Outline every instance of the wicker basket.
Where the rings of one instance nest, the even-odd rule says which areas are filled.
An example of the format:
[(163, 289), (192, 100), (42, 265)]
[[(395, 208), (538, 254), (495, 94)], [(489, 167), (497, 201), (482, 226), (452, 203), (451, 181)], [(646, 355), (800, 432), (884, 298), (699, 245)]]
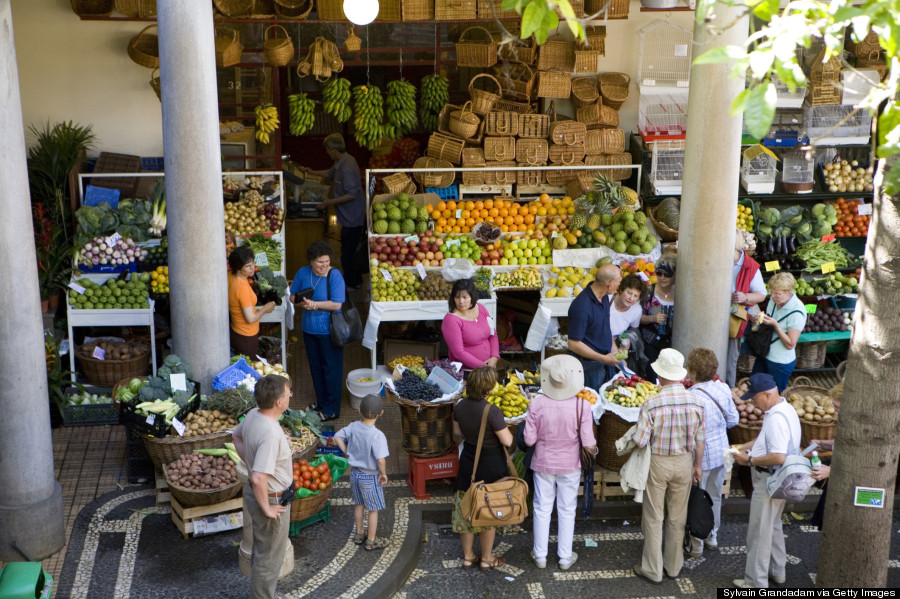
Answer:
[(658, 235), (662, 241), (673, 242), (678, 240), (679, 232), (677, 229), (673, 229), (661, 222), (656, 217), (656, 207), (646, 208), (645, 212), (652, 223)]
[[(265, 29), (263, 47), (266, 61), (273, 66), (279, 67), (289, 64), (293, 58), (294, 54), (294, 45), (286, 29), (279, 25), (271, 25)], [(271, 37), (270, 32), (274, 27), (282, 32), (285, 37)]]
[(609, 107), (602, 104), (603, 100), (601, 99), (595, 103), (581, 108), (576, 109), (576, 120), (585, 124), (589, 129), (606, 128), (618, 128), (619, 124), (619, 117), (617, 111)]
[(585, 138), (585, 152), (590, 155), (616, 153), (624, 152), (625, 148), (625, 134), (623, 130), (619, 129), (596, 129), (587, 131)]
[(592, 77), (579, 77), (572, 80), (571, 89), (571, 98), (576, 108), (580, 108), (595, 103), (599, 98), (599, 93), (596, 79)]
[(585, 43), (584, 47), (598, 51), (605, 55), (605, 40), (607, 33), (606, 26), (591, 26), (585, 27)]
[[(483, 171), (484, 177), (484, 184), (493, 186), (496, 185), (509, 185), (515, 183), (517, 179), (516, 171)], [(485, 168), (514, 167), (518, 165), (513, 161), (486, 161)]]
[(339, 21), (344, 22), (348, 21), (343, 10), (343, 0), (317, 0), (317, 8), (318, 20), (323, 21)]
[(605, 105), (618, 110), (627, 98), (629, 94), (630, 76), (623, 73), (610, 72), (600, 75), (599, 82), (600, 92)]
[[(480, 168), (485, 166), (485, 159), (483, 149), (479, 147), (467, 147), (463, 149), (461, 161), (464, 168)], [(462, 183), (465, 185), (484, 185), (484, 173), (479, 171), (462, 172)]]
[[(623, 166), (632, 164), (632, 156), (628, 153), (624, 153), (605, 154), (588, 156), (584, 159), (587, 166)], [(631, 168), (623, 168), (619, 169), (606, 169), (604, 173), (610, 180), (619, 181), (629, 178), (633, 172)]]
[(477, 15), (480, 20), (490, 21), (495, 18), (502, 19), (514, 19), (519, 17), (515, 10), (502, 10), (502, 0), (477, 0)]
[(546, 139), (549, 134), (549, 114), (520, 114), (519, 119), (518, 134), (520, 138), (539, 138)]
[(71, 0), (71, 6), (74, 13), (80, 17), (89, 16), (109, 16), (113, 10), (114, 4), (114, 0)]
[(184, 507), (196, 507), (210, 505), (214, 505), (231, 499), (235, 497), (240, 493), (243, 483), (239, 480), (227, 486), (216, 489), (212, 489), (202, 490), (185, 488), (174, 484), (166, 473), (165, 478), (169, 491), (174, 498)]
[(482, 122), (480, 117), (471, 110), (471, 101), (466, 101), (462, 107), (449, 113), (449, 128), (451, 132), (464, 139), (476, 137), (479, 131)]
[(388, 21), (397, 22), (401, 21), (401, 0), (379, 0), (379, 10), (376, 19), (379, 22)]
[[(423, 187), (442, 188), (450, 186), (453, 182), (455, 178), (455, 173), (451, 172), (437, 172), (433, 173), (415, 172), (414, 177)], [(419, 169), (452, 168), (454, 165), (447, 161), (431, 157), (419, 157), (414, 164), (414, 168)]]
[(311, 461), (315, 457), (319, 444), (317, 442), (311, 444), (307, 447), (302, 449), (296, 449), (293, 451), (291, 456), (292, 462), (307, 461)]
[(437, 21), (458, 21), (475, 20), (477, 17), (477, 7), (476, 0), (435, 0), (434, 5), (434, 19)]
[(156, 0), (115, 0), (115, 4), (116, 10), (125, 16), (132, 18), (147, 18), (156, 17), (157, 11)]
[(392, 194), (398, 194), (406, 191), (411, 180), (405, 173), (394, 173), (383, 178), (382, 183), (385, 193)]
[(130, 58), (139, 65), (152, 69), (159, 67), (159, 42), (157, 34), (148, 33), (149, 30), (158, 26), (154, 23), (146, 27), (130, 40), (127, 50)]
[(217, 67), (222, 68), (232, 66), (240, 62), (243, 46), (238, 40), (238, 30), (220, 27), (216, 29), (216, 36), (214, 40), (216, 61)]
[[(314, 4), (314, 0), (302, 0), (298, 1), (290, 0), (275, 0), (274, 5), (275, 12), (280, 18), (299, 20), (307, 18), (313, 9)], [(284, 65), (275, 65), (279, 67)]]
[(579, 163), (585, 158), (585, 149), (583, 144), (574, 144), (570, 145), (562, 144), (550, 144), (548, 154), (549, 161), (554, 164), (559, 164), (568, 166)]
[(80, 348), (76, 351), (79, 367), (88, 382), (93, 385), (111, 387), (121, 380), (147, 375), (150, 363), (151, 353), (149, 348), (139, 356), (125, 360), (101, 360), (94, 358), (89, 354), (82, 352)]
[[(248, 16), (252, 10), (253, 0), (213, 0), (214, 5), (223, 15), (231, 17), (237, 17)], [(118, 0), (116, 1), (120, 2), (123, 0)]]
[(344, 41), (343, 45), (344, 49), (348, 52), (355, 52), (360, 50), (362, 43), (362, 39), (355, 33), (353, 29), (349, 29), (347, 36)]
[(409, 455), (417, 457), (435, 457), (445, 455), (453, 445), (452, 432), (452, 418), (454, 401), (436, 403), (420, 402), (411, 401), (400, 397), (388, 390), (386, 395), (399, 406), (401, 417), (402, 441), (402, 447)]
[(322, 510), (328, 501), (332, 492), (333, 486), (328, 486), (327, 488), (313, 495), (302, 498), (296, 498), (291, 502), (290, 519), (291, 522), (299, 522), (306, 519)]
[(528, 138), (519, 138), (515, 144), (515, 159), (518, 164), (523, 165), (539, 166), (547, 163), (549, 156), (549, 143), (546, 139)]
[(833, 421), (827, 424), (823, 423), (810, 422), (800, 419), (801, 437), (801, 445), (805, 447), (809, 445), (813, 439), (818, 440), (834, 440), (835, 436), (837, 422)]
[(575, 44), (573, 41), (553, 40), (549, 40), (540, 46), (538, 53), (537, 68), (542, 71), (551, 71), (570, 74), (575, 70)]
[[(463, 107), (450, 104), (445, 104), (442, 108), (438, 116), (438, 123), (437, 132), (454, 139), (463, 138), (463, 136), (451, 127), (451, 114), (458, 111), (462, 111)], [(481, 145), (484, 135), (484, 125), (479, 116), (469, 109), (468, 114), (472, 114), (475, 118), (479, 118), (479, 122), (475, 129), (474, 133), (469, 137), (464, 137), (464, 142), (469, 145)]]
[(574, 71), (576, 75), (581, 74), (586, 74), (597, 73), (600, 69), (600, 60), (604, 57), (605, 52), (600, 50), (586, 49), (579, 49), (574, 51), (575, 59)]
[[(502, 92), (502, 87), (499, 81), (491, 75), (486, 73), (481, 73), (474, 76), (470, 81), (468, 87), (472, 104), (473, 111), (480, 115), (484, 116), (493, 110), (494, 104), (501, 98)], [(474, 83), (480, 78), (486, 78), (491, 81), (498, 88), (496, 93), (476, 88)]]
[(439, 133), (433, 133), (429, 138), (427, 146), (426, 155), (433, 158), (437, 158), (452, 163), (450, 164), (460, 165), (462, 151), (465, 146), (465, 141)]
[(518, 114), (532, 114), (536, 112), (534, 105), (529, 101), (523, 102), (519, 102), (505, 98), (500, 98), (494, 105), (494, 111), (505, 111), (514, 112)]
[(517, 142), (515, 138), (511, 137), (486, 137), (484, 141), (484, 157), (486, 161), (512, 161), (516, 156), (516, 152)]
[(150, 79), (149, 84), (156, 94), (159, 100), (161, 101), (161, 82), (159, 72), (159, 68), (152, 70)]
[(161, 438), (143, 434), (141, 436), (147, 452), (157, 471), (163, 473), (165, 466), (176, 460), (179, 456), (191, 453), (195, 450), (202, 449), (212, 449), (224, 447), (224, 443), (231, 441), (231, 432), (221, 431), (214, 433), (191, 437), (169, 436)]
[(738, 357), (736, 368), (738, 372), (747, 373), (751, 373), (756, 360), (756, 356), (752, 354), (746, 353), (748, 354), (741, 353)]
[(741, 444), (746, 443), (754, 439), (759, 435), (762, 426), (761, 423), (753, 426), (743, 424), (739, 424), (726, 430), (728, 439), (731, 444)]
[(433, 21), (435, 16), (434, 11), (434, 3), (430, 0), (402, 0), (401, 15), (402, 22), (421, 21)]
[(493, 72), (502, 83), (504, 96), (516, 100), (531, 100), (534, 92), (534, 84), (536, 80), (536, 74), (534, 70), (526, 64), (520, 63), (504, 63), (493, 68)]
[[(465, 29), (460, 35), (456, 46), (456, 58), (458, 67), (476, 67), (485, 68), (495, 65), (498, 60), (498, 45), (489, 31), (482, 26), (472, 26)], [(467, 40), (466, 35), (473, 31), (480, 32), (482, 37), (486, 36), (487, 40), (472, 39), (472, 34)]]
[(796, 364), (794, 368), (804, 370), (822, 368), (825, 362), (826, 357), (827, 341), (800, 342), (796, 346)]
[[(569, 182), (574, 180), (578, 177), (579, 171), (566, 169), (568, 170), (551, 170), (545, 171), (546, 175), (546, 180), (549, 185), (558, 186), (566, 186)], [(566, 164), (566, 166), (584, 166), (583, 162), (579, 161), (570, 164)]]
[(603, 414), (595, 428), (595, 434), (598, 450), (596, 458), (597, 464), (606, 469), (618, 472), (629, 458), (629, 454), (619, 456), (616, 451), (615, 442), (626, 433), (633, 424), (623, 419), (615, 413), (608, 411)]
[(555, 103), (551, 103), (551, 116), (549, 127), (548, 138), (552, 143), (564, 145), (583, 145), (587, 129), (585, 124), (576, 120), (566, 119), (558, 119), (556, 111), (556, 107)]
[[(630, 4), (630, 0), (610, 0), (607, 7), (607, 0), (585, 0), (584, 5), (585, 15), (589, 17), (597, 15), (596, 19), (627, 19), (629, 14)], [(597, 14), (606, 6), (605, 14)]]
[(485, 117), (485, 134), (489, 136), (515, 136), (518, 134), (519, 120), (519, 115), (513, 112), (505, 111), (501, 112), (497, 111), (492, 111)]
[(531, 171), (517, 171), (517, 176), (516, 183), (521, 186), (541, 186), (544, 182), (544, 171), (537, 170)]
[(530, 36), (530, 45), (517, 38), (514, 42), (501, 46), (499, 50), (499, 55), (501, 60), (529, 65), (533, 64), (537, 56), (537, 43), (533, 36)]
[(558, 98), (562, 99), (569, 98), (571, 91), (571, 74), (558, 72), (546, 71), (539, 71), (537, 77), (537, 96), (544, 98)]

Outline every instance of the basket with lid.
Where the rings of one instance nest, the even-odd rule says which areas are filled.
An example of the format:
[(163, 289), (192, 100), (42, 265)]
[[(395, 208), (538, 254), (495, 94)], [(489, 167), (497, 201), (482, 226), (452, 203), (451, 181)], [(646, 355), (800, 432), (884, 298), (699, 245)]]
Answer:
[(457, 110), (451, 111), (449, 115), (449, 128), (451, 132), (465, 139), (475, 137), (477, 134), (481, 125), (481, 118), (471, 110), (471, 101), (466, 101), (462, 107)]

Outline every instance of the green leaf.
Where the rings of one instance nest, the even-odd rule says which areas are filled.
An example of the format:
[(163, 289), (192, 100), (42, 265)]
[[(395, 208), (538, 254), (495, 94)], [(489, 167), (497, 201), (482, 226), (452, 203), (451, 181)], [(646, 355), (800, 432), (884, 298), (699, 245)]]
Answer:
[(716, 64), (725, 63), (746, 58), (748, 56), (744, 48), (737, 46), (721, 46), (712, 49), (697, 57), (692, 63), (696, 65), (709, 64)]
[(749, 89), (744, 89), (736, 96), (731, 105), (730, 110), (730, 114), (733, 116), (744, 112), (748, 99), (750, 91)]
[(561, 12), (563, 17), (567, 19), (576, 19), (575, 13), (569, 1), (570, 0), (558, 0), (558, 6)]
[(503, 0), (500, 8), (504, 11), (515, 10), (521, 14), (520, 0)]
[(748, 94), (744, 110), (744, 121), (750, 134), (756, 138), (763, 138), (768, 131), (774, 118), (777, 95), (775, 87), (771, 82), (763, 82), (753, 87)]
[(582, 25), (579, 20), (575, 19), (566, 19), (567, 24), (570, 30), (573, 34), (577, 40), (584, 41), (585, 39), (585, 34), (584, 29)]
[(775, 57), (774, 51), (770, 50), (757, 50), (749, 53), (749, 65), (752, 77), (758, 81), (765, 78), (773, 64)]
[(884, 158), (896, 154), (900, 151), (900, 105), (895, 102), (886, 106), (883, 112), (879, 115), (877, 128), (878, 132), (878, 144), (877, 153), (880, 158)]
[(555, 11), (550, 10), (545, 7), (542, 21), (539, 28), (535, 33), (535, 38), (539, 44), (543, 44), (547, 39), (549, 31), (558, 27), (558, 16)]
[[(541, 27), (544, 17), (544, 13), (547, 9), (545, 4), (540, 0), (531, 0), (525, 8), (522, 15), (521, 37), (524, 39), (531, 35), (536, 33)], [(546, 39), (546, 33), (543, 38)]]
[(769, 22), (773, 16), (779, 13), (779, 0), (763, 0), (760, 2), (755, 4), (753, 11), (754, 16), (765, 22)]
[(889, 195), (894, 196), (900, 193), (900, 168), (895, 168), (893, 167), (888, 169), (883, 180), (885, 181), (884, 186), (885, 193)]

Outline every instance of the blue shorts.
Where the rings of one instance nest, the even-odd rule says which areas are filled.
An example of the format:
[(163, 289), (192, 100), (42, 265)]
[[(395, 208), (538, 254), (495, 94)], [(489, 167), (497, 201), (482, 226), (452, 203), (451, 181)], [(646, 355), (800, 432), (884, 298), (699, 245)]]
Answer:
[(367, 474), (351, 468), (351, 479), (350, 483), (352, 496), (355, 505), (364, 505), (368, 511), (379, 511), (385, 509), (385, 500), (382, 486), (378, 483), (378, 475), (374, 474)]

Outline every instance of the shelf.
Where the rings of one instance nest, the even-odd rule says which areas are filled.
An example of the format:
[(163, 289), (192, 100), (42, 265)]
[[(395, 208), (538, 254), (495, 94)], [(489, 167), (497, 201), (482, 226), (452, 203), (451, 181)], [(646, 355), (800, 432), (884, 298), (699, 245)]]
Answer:
[(836, 331), (832, 332), (808, 333), (801, 333), (797, 343), (828, 341), (850, 339), (851, 337), (852, 331)]
[[(149, 309), (73, 309), (71, 305), (67, 305), (68, 338), (71, 345), (73, 338), (73, 328), (80, 327), (139, 326), (148, 326), (150, 333), (150, 344), (152, 372), (155, 373), (157, 368), (156, 353), (156, 339), (154, 321), (154, 302), (151, 301)], [(74, 347), (70, 347), (69, 356), (71, 379), (76, 380)]]

